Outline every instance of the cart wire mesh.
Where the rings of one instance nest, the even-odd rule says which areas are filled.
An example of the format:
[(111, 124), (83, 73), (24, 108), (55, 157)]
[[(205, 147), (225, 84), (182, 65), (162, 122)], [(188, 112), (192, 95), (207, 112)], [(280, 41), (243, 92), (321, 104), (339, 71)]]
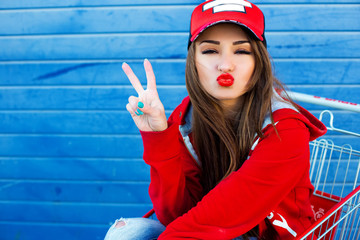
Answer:
[[(297, 238), (298, 239), (356, 240), (360, 239), (360, 188), (359, 183), (360, 161), (360, 151), (353, 149), (350, 144), (340, 145), (335, 144), (332, 139), (322, 138), (311, 142), (311, 155), (310, 161), (311, 165), (310, 172), (310, 178), (315, 188), (311, 201), (314, 214), (313, 224), (307, 231)], [(329, 114), (330, 118), (330, 125), (328, 129), (337, 133), (359, 137), (360, 134), (336, 128), (333, 125), (333, 115), (330, 111), (326, 110), (320, 114), (320, 121), (325, 113)]]

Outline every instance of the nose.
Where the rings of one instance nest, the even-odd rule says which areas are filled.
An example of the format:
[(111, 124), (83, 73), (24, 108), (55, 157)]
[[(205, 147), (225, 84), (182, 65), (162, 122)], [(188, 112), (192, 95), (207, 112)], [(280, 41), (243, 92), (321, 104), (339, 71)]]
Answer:
[(235, 66), (235, 65), (232, 59), (229, 55), (225, 54), (223, 56), (222, 55), (218, 64), (218, 70), (225, 73), (228, 72), (232, 72), (234, 70)]

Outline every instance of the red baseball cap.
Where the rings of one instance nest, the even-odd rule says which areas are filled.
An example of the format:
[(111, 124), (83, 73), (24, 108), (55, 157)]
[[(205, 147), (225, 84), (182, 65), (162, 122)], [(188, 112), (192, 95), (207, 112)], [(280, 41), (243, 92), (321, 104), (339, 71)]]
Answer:
[(266, 45), (265, 36), (264, 38), (265, 21), (264, 16), (261, 10), (255, 5), (245, 0), (208, 0), (201, 4), (196, 7), (193, 12), (191, 17), (190, 32), (189, 42), (188, 46), (195, 41), (199, 34), (209, 27), (214, 25), (220, 23), (228, 22), (237, 24), (246, 28), (258, 39)]

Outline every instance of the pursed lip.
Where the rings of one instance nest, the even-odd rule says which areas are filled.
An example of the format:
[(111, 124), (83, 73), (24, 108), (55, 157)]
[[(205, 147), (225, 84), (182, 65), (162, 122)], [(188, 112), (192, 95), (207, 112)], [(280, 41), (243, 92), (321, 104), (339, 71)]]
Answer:
[(234, 77), (230, 74), (228, 73), (224, 73), (219, 76), (218, 75), (217, 81), (220, 86), (228, 87), (229, 86), (233, 85), (234, 81)]

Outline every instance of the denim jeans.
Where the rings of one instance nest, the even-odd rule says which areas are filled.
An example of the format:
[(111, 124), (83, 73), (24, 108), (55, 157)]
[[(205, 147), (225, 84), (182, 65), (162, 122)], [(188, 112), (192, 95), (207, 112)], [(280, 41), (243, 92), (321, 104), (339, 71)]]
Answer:
[(104, 240), (134, 240), (132, 239), (141, 240), (150, 240), (155, 239), (165, 230), (165, 226), (158, 221), (153, 219), (143, 218), (129, 218), (125, 219), (121, 218), (121, 219), (116, 220), (114, 224), (110, 227), (106, 235)]
[[(155, 239), (165, 230), (165, 226), (158, 221), (153, 219), (143, 218), (128, 218), (126, 219), (123, 218), (116, 220), (114, 224), (110, 227), (106, 235), (104, 240), (134, 240), (132, 239), (141, 240), (151, 240)], [(234, 240), (243, 240), (242, 236), (232, 239)], [(250, 240), (255, 240), (258, 238), (250, 238)]]

